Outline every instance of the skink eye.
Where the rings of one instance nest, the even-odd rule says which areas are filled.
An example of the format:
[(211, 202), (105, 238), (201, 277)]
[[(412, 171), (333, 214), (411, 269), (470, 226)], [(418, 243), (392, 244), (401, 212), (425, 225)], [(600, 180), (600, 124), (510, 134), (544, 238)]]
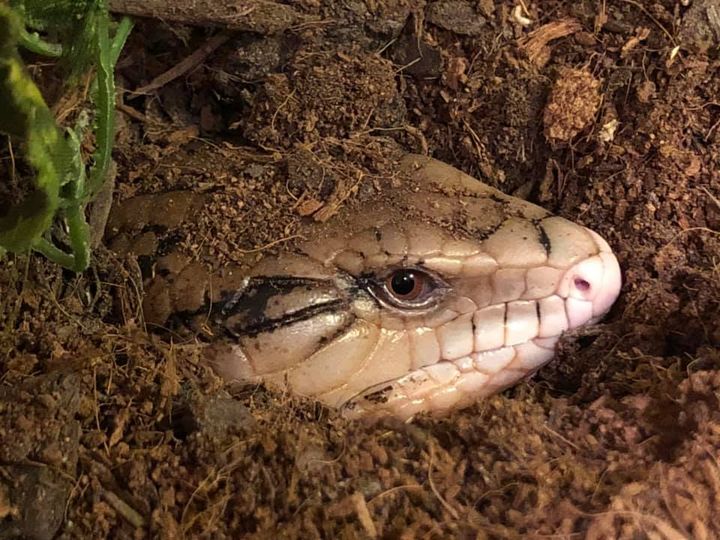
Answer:
[(375, 297), (388, 306), (404, 310), (420, 310), (428, 308), (436, 304), (448, 289), (448, 285), (440, 278), (423, 269), (411, 267), (390, 269), (384, 273), (377, 275), (371, 288)]
[(385, 286), (387, 291), (401, 301), (414, 301), (424, 293), (430, 283), (427, 275), (412, 269), (400, 269), (390, 274), (385, 281)]

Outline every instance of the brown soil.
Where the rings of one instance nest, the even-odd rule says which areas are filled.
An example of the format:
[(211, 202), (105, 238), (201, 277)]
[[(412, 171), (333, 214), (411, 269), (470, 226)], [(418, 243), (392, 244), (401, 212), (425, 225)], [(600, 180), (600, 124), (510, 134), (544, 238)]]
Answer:
[[(123, 93), (118, 144), (118, 201), (140, 194), (187, 189), (202, 196), (206, 207), (199, 213), (192, 198), (180, 211), (193, 218), (179, 233), (155, 223), (151, 209), (113, 217), (106, 246), (96, 250), (93, 269), (76, 277), (35, 256), (4, 259), (0, 275), (0, 538), (321, 538), (508, 538), (551, 536), (566, 538), (720, 538), (720, 205), (720, 19), (713, 0), (638, 2), (531, 2), (492, 1), (439, 0), (410, 6), (399, 0), (340, 2), (306, 0), (292, 4), (297, 23), (280, 33), (238, 33), (187, 74), (143, 96)], [(255, 389), (231, 397), (199, 358), (197, 343), (145, 333), (141, 308), (142, 277), (149, 261), (119, 254), (128, 248), (148, 253), (177, 247), (205, 265), (217, 267), (257, 257), (258, 249), (291, 240), (301, 219), (327, 219), (357, 191), (388, 182), (386, 162), (397, 147), (435, 156), (509, 193), (523, 196), (602, 233), (616, 250), (626, 279), (622, 297), (603, 324), (564, 341), (561, 353), (535, 379), (445, 419), (370, 426), (348, 423), (318, 406)], [(120, 87), (140, 88), (203, 46), (213, 32), (146, 20), (138, 25), (120, 63)]]

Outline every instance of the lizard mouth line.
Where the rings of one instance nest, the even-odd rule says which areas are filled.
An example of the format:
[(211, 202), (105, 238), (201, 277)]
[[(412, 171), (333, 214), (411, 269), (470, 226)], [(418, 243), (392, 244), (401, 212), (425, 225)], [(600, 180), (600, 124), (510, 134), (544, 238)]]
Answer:
[(503, 346), (478, 352), (474, 352), (466, 356), (452, 360), (442, 359), (434, 363), (414, 370), (402, 377), (388, 380), (369, 387), (346, 401), (340, 407), (346, 407), (351, 403), (358, 400), (366, 400), (376, 403), (386, 400), (384, 395), (395, 389), (397, 384), (405, 385), (409, 382), (418, 382), (425, 379), (444, 367), (457, 370), (459, 373), (475, 371), (482, 373), (477, 364), (495, 355), (500, 355), (511, 358), (515, 356), (514, 346)]

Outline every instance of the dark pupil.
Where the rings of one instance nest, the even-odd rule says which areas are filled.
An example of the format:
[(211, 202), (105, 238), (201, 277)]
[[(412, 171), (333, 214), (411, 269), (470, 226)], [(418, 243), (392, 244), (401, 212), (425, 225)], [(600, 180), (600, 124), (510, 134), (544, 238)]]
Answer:
[(410, 294), (414, 291), (416, 284), (416, 277), (412, 272), (406, 271), (395, 273), (392, 278), (391, 285), (393, 292), (401, 296), (406, 296)]

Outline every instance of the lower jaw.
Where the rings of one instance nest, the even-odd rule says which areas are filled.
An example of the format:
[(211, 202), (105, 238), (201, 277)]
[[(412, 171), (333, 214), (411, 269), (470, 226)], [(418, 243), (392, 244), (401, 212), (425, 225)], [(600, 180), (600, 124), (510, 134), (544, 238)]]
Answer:
[(441, 360), (437, 363), (415, 370), (401, 378), (368, 390), (359, 398), (352, 400), (350, 407), (344, 407), (344, 415), (354, 418), (362, 416), (394, 416), (406, 421), (421, 412), (428, 412), (434, 415), (442, 415), (451, 410), (468, 406), (481, 398), (496, 394), (531, 376), (554, 357), (554, 346), (560, 336), (540, 338), (545, 346), (540, 346), (530, 341), (521, 344), (472, 353), (468, 356), (453, 360)]

